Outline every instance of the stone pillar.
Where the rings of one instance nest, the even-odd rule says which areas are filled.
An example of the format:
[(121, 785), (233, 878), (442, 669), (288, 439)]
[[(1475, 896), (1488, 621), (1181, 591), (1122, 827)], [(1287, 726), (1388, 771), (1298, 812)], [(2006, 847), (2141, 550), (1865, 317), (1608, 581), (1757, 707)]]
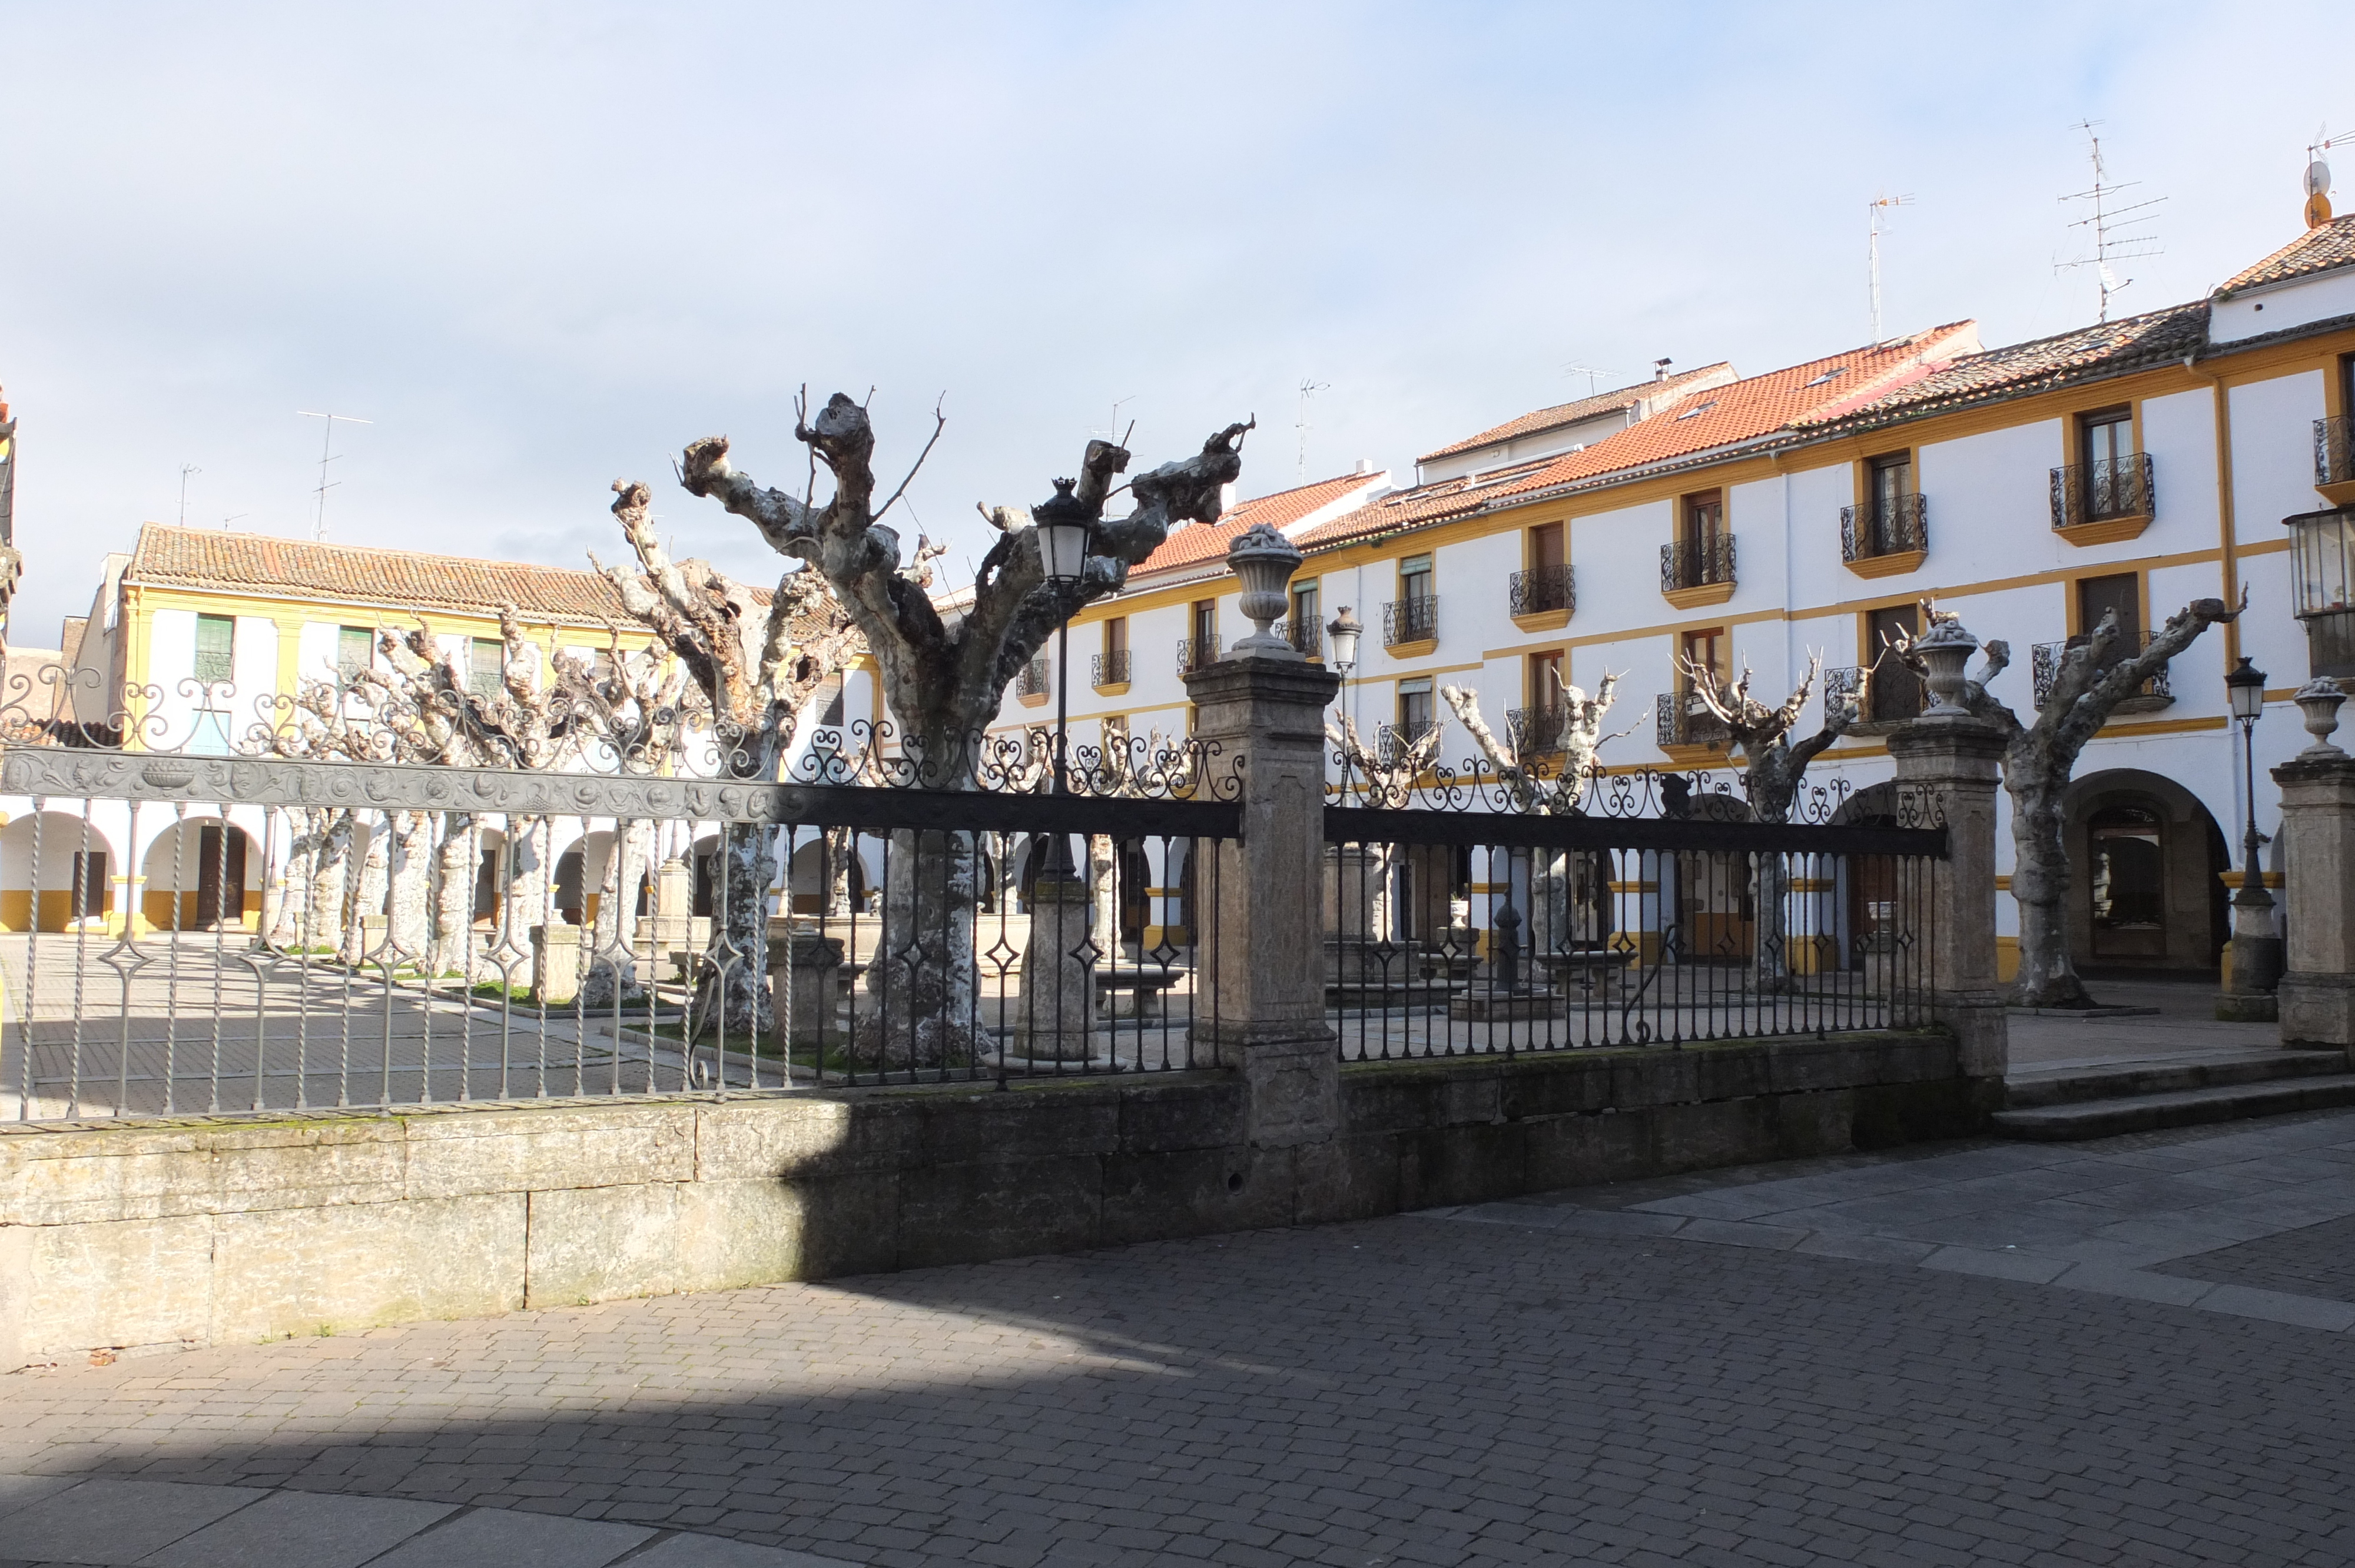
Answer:
[(2286, 940), (2286, 967), (2276, 991), (2282, 1041), (2355, 1048), (2355, 758), (2308, 754), (2271, 770), (2282, 792)]
[(570, 1006), (579, 994), (582, 969), (582, 941), (584, 927), (565, 924), (539, 924), (532, 927), (533, 970), (532, 990), (535, 1000), (544, 1006)]
[(2000, 733), (1958, 712), (1913, 721), (1888, 736), (1900, 792), (1918, 795), (1942, 819), (1950, 841), (1947, 859), (1931, 862), (1927, 887), (1903, 886), (1894, 916), (1908, 949), (1922, 953), (1934, 1015), (1955, 1033), (1966, 1075), (2000, 1081), (2008, 1068), (2008, 1017), (1997, 971), (1996, 913), (1997, 789), (2004, 742)]
[(769, 961), (774, 1013), (792, 1045), (821, 1047), (839, 1043), (843, 1036), (837, 1009), (846, 991), (845, 946), (841, 938), (826, 937), (817, 929), (796, 922), (783, 938), (772, 937)]
[(1325, 789), (1324, 711), (1340, 686), (1338, 675), (1273, 650), (1225, 659), (1188, 675), (1186, 686), (1199, 715), (1195, 734), (1213, 760), (1203, 798), (1220, 799), (1232, 782), (1242, 808), (1241, 840), (1205, 843), (1194, 876), (1200, 973), (1192, 1029), (1199, 1054), (1243, 1075), (1250, 1139), (1259, 1147), (1280, 1148), (1327, 1141), (1338, 1131), (1338, 1043), (1324, 1019), (1323, 943), (1319, 941)]
[(1021, 992), (1016, 1014), (1016, 1038), (1018, 1051), (1035, 1061), (1085, 1062), (1092, 1047), (1094, 950), (1090, 944), (1091, 896), (1084, 872), (1076, 870), (1065, 875), (1041, 871), (1035, 878), (1029, 900), (1030, 930), (1021, 966)]

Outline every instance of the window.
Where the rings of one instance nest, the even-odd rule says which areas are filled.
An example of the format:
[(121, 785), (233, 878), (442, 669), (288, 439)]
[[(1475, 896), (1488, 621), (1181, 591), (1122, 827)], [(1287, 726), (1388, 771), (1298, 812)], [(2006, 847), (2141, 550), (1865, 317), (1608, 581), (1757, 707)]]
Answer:
[(1429, 555), (1404, 557), (1400, 563), (1399, 578), (1401, 598), (1406, 599), (1427, 599), (1433, 595), (1433, 560)]
[(1428, 732), (1433, 723), (1433, 681), (1426, 678), (1401, 682), (1397, 689), (1398, 728), (1404, 742), (1411, 744)]
[(1721, 681), (1727, 677), (1728, 640), (1722, 627), (1689, 630), (1681, 635), (1681, 649), (1684, 662), (1680, 666), (1680, 683), (1689, 685), (1690, 677), (1681, 675), (1684, 670), (1693, 668), (1706, 670)]
[(1681, 505), (1681, 535), (1687, 542), (1697, 545), (1715, 539), (1722, 535), (1724, 523), (1722, 492), (1712, 490), (1684, 496)]
[(338, 680), (349, 683), (368, 669), (372, 662), (373, 637), (366, 628), (346, 627), (337, 628), (336, 663)]
[(838, 728), (845, 721), (845, 692), (838, 683), (819, 721), (822, 726)]
[(1561, 673), (1563, 656), (1560, 650), (1529, 654), (1527, 668), (1526, 703), (1532, 709), (1559, 707), (1561, 704), (1564, 683)]
[(1305, 656), (1320, 656), (1322, 633), (1319, 583), (1315, 579), (1294, 584), (1291, 592), (1291, 610), (1288, 626), (1288, 639), (1295, 649)]
[(1112, 617), (1103, 622), (1103, 647), (1095, 661), (1092, 683), (1100, 687), (1127, 683), (1131, 678), (1127, 617)]
[(1509, 716), (1509, 742), (1517, 753), (1525, 758), (1560, 751), (1563, 721), (1563, 655), (1559, 650), (1529, 654), (1525, 662), (1524, 708)]
[(1191, 610), (1192, 635), (1198, 649), (1206, 655), (1215, 652), (1217, 637), (1217, 604), (1215, 599), (1194, 601)]
[(207, 683), (227, 683), (233, 679), (234, 620), (231, 617), (200, 614), (197, 617), (193, 674), (197, 681)]
[(2083, 416), (2081, 419), (2082, 461), (2090, 465), (2111, 464), (2134, 455), (2133, 426), (2130, 408), (2119, 408)]
[(1895, 722), (1919, 717), (1922, 706), (1921, 681), (1893, 652), (1892, 643), (1916, 635), (1919, 628), (1919, 606), (1909, 604), (1876, 608), (1867, 612), (1868, 642), (1862, 662), (1870, 670), (1868, 711), (1860, 716), (1874, 722)]
[(1123, 655), (1128, 651), (1128, 625), (1127, 617), (1112, 617), (1103, 622), (1103, 652), (1108, 655)]
[(2087, 642), (2106, 615), (2115, 615), (2121, 634), (2112, 649), (2110, 662), (2133, 656), (2141, 647), (2139, 577), (2134, 572), (2078, 579), (2077, 586), (2078, 635), (2071, 640), (2072, 646)]
[(504, 646), (499, 640), (476, 638), (471, 641), (467, 686), (470, 693), (482, 697), (496, 697), (502, 690)]
[(1563, 526), (1559, 521), (1533, 527), (1528, 533), (1528, 564), (1530, 568), (1541, 572), (1557, 569), (1565, 563)]

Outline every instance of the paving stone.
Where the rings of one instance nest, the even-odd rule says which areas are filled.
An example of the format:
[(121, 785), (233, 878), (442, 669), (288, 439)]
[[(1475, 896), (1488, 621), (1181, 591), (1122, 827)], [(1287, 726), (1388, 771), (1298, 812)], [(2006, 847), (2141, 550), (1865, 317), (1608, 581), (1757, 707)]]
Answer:
[(268, 1495), (261, 1489), (201, 1486), (163, 1481), (88, 1479), (0, 1518), (0, 1550), (29, 1561), (68, 1563), (132, 1563)]
[(453, 1505), (389, 1499), (282, 1491), (266, 1496), (156, 1552), (144, 1561), (155, 1568), (238, 1568), (268, 1562), (303, 1564), (303, 1568), (357, 1568), (453, 1512)]
[(754, 1544), (707, 1535), (681, 1534), (668, 1537), (627, 1559), (626, 1568), (846, 1568), (847, 1560)]
[(634, 1548), (653, 1539), (655, 1531), (645, 1528), (492, 1509), (478, 1509), (454, 1517), (371, 1562), (368, 1568), (603, 1568)]

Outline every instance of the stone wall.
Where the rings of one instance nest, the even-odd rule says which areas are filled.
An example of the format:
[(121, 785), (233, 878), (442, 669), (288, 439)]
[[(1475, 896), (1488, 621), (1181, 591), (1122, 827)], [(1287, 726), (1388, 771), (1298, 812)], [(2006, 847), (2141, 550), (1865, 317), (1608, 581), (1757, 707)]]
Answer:
[(1572, 1185), (1969, 1132), (1993, 1107), (2000, 1085), (1963, 1078), (1951, 1036), (1911, 1033), (1354, 1065), (1342, 1070), (1337, 1136), (1305, 1144), (1253, 1143), (1243, 1074), (1205, 1073), (1146, 1078), (809, 1092), (729, 1100), (464, 1107), (0, 1131), (0, 1365), (78, 1357), (90, 1351), (240, 1341), (790, 1279), (807, 1279), (1398, 1212)]

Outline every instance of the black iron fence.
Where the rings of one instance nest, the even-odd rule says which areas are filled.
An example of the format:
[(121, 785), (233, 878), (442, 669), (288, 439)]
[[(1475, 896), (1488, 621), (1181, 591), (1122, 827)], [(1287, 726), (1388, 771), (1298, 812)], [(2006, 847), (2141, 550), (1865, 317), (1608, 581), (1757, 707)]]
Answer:
[(1555, 611), (1575, 611), (1575, 590), (1573, 568), (1568, 564), (1524, 569), (1511, 574), (1509, 591), (1509, 605), (1512, 615), (1522, 615)]
[(1664, 592), (1718, 586), (1732, 586), (1736, 582), (1734, 537), (1731, 534), (1712, 533), (1666, 544), (1661, 546), (1661, 584)]
[(2343, 483), (2355, 479), (2355, 419), (2342, 415), (2316, 419), (2313, 423), (2314, 482), (2318, 486)]
[(2057, 529), (2113, 519), (2152, 515), (2155, 512), (2155, 471), (2150, 453), (2137, 454), (2055, 468), (2050, 471), (2051, 524)]
[(1850, 563), (1904, 553), (1927, 552), (1926, 497), (1913, 493), (1885, 503), (1881, 501), (1841, 507), (1841, 530), (1843, 560)]

